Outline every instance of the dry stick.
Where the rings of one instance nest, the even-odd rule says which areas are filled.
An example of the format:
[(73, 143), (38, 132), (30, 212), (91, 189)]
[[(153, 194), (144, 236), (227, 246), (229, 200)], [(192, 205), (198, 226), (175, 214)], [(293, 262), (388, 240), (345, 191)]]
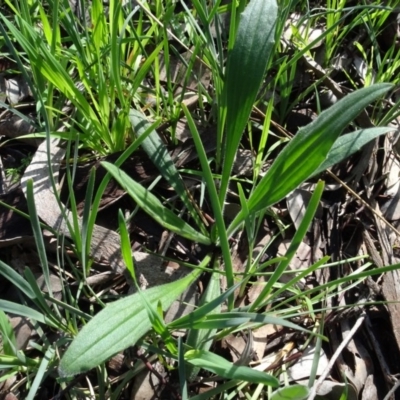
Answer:
[(317, 391), (327, 377), (334, 365), (334, 364), (341, 353), (353, 337), (357, 331), (360, 326), (361, 326), (365, 319), (365, 312), (363, 312), (357, 320), (354, 325), (350, 332), (342, 342), (333, 355), (327, 366), (317, 381), (313, 386), (311, 390), (309, 395), (308, 400), (314, 400), (315, 396), (317, 395)]
[(397, 380), (393, 387), (390, 390), (384, 398), (383, 400), (389, 400), (390, 398), (395, 392), (399, 387), (400, 385), (400, 380)]
[(366, 332), (379, 363), (382, 372), (384, 376), (385, 380), (387, 384), (392, 384), (398, 381), (397, 380), (394, 375), (391, 374), (390, 369), (387, 363), (384, 355), (381, 349), (381, 346), (376, 337), (373, 331), (372, 326), (371, 319), (367, 313), (365, 321), (366, 328)]
[(379, 219), (385, 224), (389, 227), (399, 236), (400, 236), (400, 231), (398, 230), (388, 221), (379, 213), (373, 208), (355, 192), (345, 183), (339, 178), (329, 170), (327, 170), (328, 174), (335, 180), (339, 183), (354, 197), (358, 200), (368, 209)]

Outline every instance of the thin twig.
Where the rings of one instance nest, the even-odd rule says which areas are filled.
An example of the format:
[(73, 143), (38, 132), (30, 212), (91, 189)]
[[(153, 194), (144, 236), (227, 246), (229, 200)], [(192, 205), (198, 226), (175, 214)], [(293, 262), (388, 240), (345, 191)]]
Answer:
[(392, 396), (399, 387), (400, 385), (400, 380), (397, 380), (396, 382), (384, 398), (383, 400), (389, 400), (391, 396)]
[(311, 390), (309, 395), (308, 400), (313, 400), (315, 397), (319, 388), (325, 380), (329, 374), (335, 363), (337, 359), (344, 349), (348, 344), (364, 321), (365, 319), (365, 312), (363, 312), (357, 320), (353, 327), (337, 349), (331, 358), (327, 366), (319, 378), (313, 386)]

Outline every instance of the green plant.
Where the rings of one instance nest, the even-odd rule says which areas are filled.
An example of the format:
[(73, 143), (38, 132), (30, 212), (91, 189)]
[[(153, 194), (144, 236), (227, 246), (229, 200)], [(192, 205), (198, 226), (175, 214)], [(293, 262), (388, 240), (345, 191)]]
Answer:
[(29, 157), (23, 157), (21, 161), (21, 165), (15, 168), (9, 168), (5, 169), (5, 173), (7, 177), (11, 180), (11, 183), (15, 183), (19, 182), (20, 179), (23, 171), (30, 163), (32, 156), (32, 155), (27, 156)]
[[(253, 314), (267, 304), (273, 305), (279, 293), (292, 287), (299, 277), (295, 277), (290, 285), (277, 286), (278, 279), (285, 271), (312, 219), (323, 190), (323, 184), (318, 184), (301, 225), (287, 252), (285, 260), (280, 262), (256, 302), (245, 312), (236, 312), (233, 307), (233, 291), (236, 286), (228, 238), (244, 224), (248, 233), (255, 229), (258, 216), (267, 208), (283, 198), (305, 180), (314, 174), (324, 161), (329, 165), (340, 160), (331, 151), (341, 132), (357, 115), (364, 107), (387, 92), (392, 86), (384, 84), (369, 87), (352, 93), (323, 113), (310, 125), (302, 129), (281, 152), (265, 176), (246, 193), (239, 185), (239, 192), (242, 209), (227, 227), (223, 218), (223, 210), (234, 157), (270, 58), (276, 14), (276, 5), (272, 2), (252, 0), (240, 18), (234, 43), (229, 54), (223, 92), (222, 112), (225, 146), (220, 145), (219, 151), (224, 162), (218, 185), (216, 186), (201, 140), (189, 111), (183, 106), (200, 159), (202, 170), (216, 223), (208, 235), (197, 231), (181, 222), (177, 223), (170, 210), (160, 204), (152, 194), (146, 192), (126, 174), (111, 164), (103, 163), (105, 168), (148, 214), (156, 218), (162, 226), (189, 238), (206, 244), (211, 242), (222, 250), (221, 266), (227, 278), (229, 288), (227, 292), (213, 299), (189, 315), (162, 327), (156, 328), (154, 319), (145, 320), (144, 315), (161, 303), (164, 309), (176, 295), (199, 274), (199, 270), (173, 285), (177, 293), (172, 293), (170, 285), (156, 287), (120, 300), (108, 306), (98, 314), (82, 329), (65, 354), (60, 365), (60, 372), (66, 376), (82, 372), (94, 367), (119, 350), (136, 341), (152, 326), (160, 335), (167, 337), (169, 331), (178, 328), (201, 329), (218, 329), (222, 335), (225, 329), (237, 328), (247, 323), (265, 323), (275, 319), (267, 314)], [(215, 372), (216, 362), (206, 352), (202, 352), (195, 365)], [(181, 177), (166, 167), (167, 160), (163, 158), (157, 164), (163, 174), (172, 182), (177, 182)], [(209, 315), (209, 311), (221, 304), (224, 300), (228, 300), (228, 311), (221, 314)], [(192, 348), (185, 348), (183, 359), (187, 362), (193, 362), (195, 343)], [(163, 144), (159, 142), (153, 146), (152, 154), (163, 154)], [(257, 378), (249, 370), (246, 380), (257, 383)], [(283, 317), (274, 321), (287, 327), (291, 324)], [(180, 357), (175, 347), (170, 355), (174, 358)], [(312, 268), (319, 268), (327, 260), (322, 260)], [(237, 379), (232, 371), (225, 378)], [(351, 276), (351, 280), (360, 278), (362, 274)], [(215, 273), (220, 273), (220, 267), (215, 266)], [(271, 379), (268, 384), (275, 386), (276, 382)], [(149, 308), (142, 308), (141, 304), (148, 304)], [(133, 329), (141, 321), (140, 329)], [(202, 261), (207, 265), (209, 256)], [(378, 134), (388, 131), (384, 129)]]
[[(328, 257), (317, 260), (308, 268), (293, 274), (287, 270), (315, 214), (324, 189), (323, 181), (316, 183), (305, 214), (284, 256), (263, 262), (252, 254), (258, 231), (271, 206), (283, 199), (303, 182), (355, 153), (365, 144), (390, 130), (382, 127), (360, 130), (338, 137), (363, 109), (390, 91), (390, 84), (373, 85), (350, 94), (326, 111), (287, 142), (265, 175), (261, 171), (263, 160), (280, 142), (270, 145), (273, 102), (268, 102), (266, 116), (261, 124), (261, 139), (253, 148), (256, 158), (252, 178), (237, 180), (232, 171), (235, 157), (244, 139), (256, 127), (250, 119), (253, 108), (264, 89), (266, 72), (279, 65), (276, 79), (270, 83), (275, 90), (293, 79), (303, 55), (309, 52), (310, 44), (296, 48), (293, 57), (281, 57), (278, 44), (285, 20), (295, 2), (284, 2), (284, 17), (279, 18), (275, 0), (252, 0), (223, 5), (194, 0), (192, 8), (175, 13), (175, 3), (155, 1), (127, 10), (112, 0), (107, 14), (102, 2), (95, 0), (88, 16), (90, 23), (78, 19), (64, 3), (54, 1), (51, 15), (43, 4), (7, 3), (14, 12), (15, 21), (2, 14), (2, 33), (34, 91), (41, 128), (47, 140), (56, 135), (69, 142), (68, 159), (73, 159), (67, 174), (71, 211), (75, 224), (70, 228), (82, 271), (69, 264), (79, 283), (76, 294), (65, 285), (61, 302), (42, 294), (28, 270), (22, 278), (5, 264), (0, 262), (0, 272), (34, 302), (36, 308), (0, 301), (1, 310), (27, 316), (64, 334), (56, 343), (50, 343), (45, 334), (41, 335), (40, 363), (25, 359), (23, 364), (36, 378), (28, 394), (32, 399), (45, 375), (57, 376), (57, 368), (62, 376), (57, 382), (65, 388), (70, 376), (95, 367), (102, 397), (107, 391), (105, 361), (114, 354), (136, 343), (163, 359), (169, 358), (178, 370), (183, 398), (188, 398), (187, 385), (203, 369), (227, 381), (205, 395), (197, 395), (193, 399), (209, 398), (228, 391), (233, 395), (252, 382), (257, 388), (254, 393), (266, 393), (272, 400), (284, 397), (302, 398), (309, 392), (305, 386), (287, 386), (272, 392), (280, 384), (274, 373), (267, 374), (245, 366), (237, 366), (211, 351), (212, 344), (231, 333), (265, 324), (275, 324), (306, 333), (308, 342), (325, 340), (322, 329), (309, 330), (292, 322), (291, 318), (315, 314), (326, 301), (360, 283), (365, 277), (399, 268), (395, 265), (371, 270), (371, 263), (361, 264), (353, 273), (309, 290), (298, 290), (300, 280), (317, 270), (338, 265), (328, 264)], [(168, 231), (208, 247), (206, 254), (187, 276), (175, 282), (141, 291), (106, 305), (107, 299), (97, 295), (84, 283), (91, 266), (87, 256), (91, 233), (105, 186), (111, 175), (142, 209)], [(172, 124), (183, 115), (187, 120), (200, 162), (200, 171), (189, 171), (199, 177), (215, 223), (210, 226), (204, 219), (195, 198), (189, 195), (184, 182), (156, 129), (164, 119)], [(167, 70), (171, 68), (171, 59), (179, 53), (167, 42), (171, 34), (192, 47), (183, 81), (185, 87), (195, 62), (199, 61), (212, 70), (214, 92), (207, 91), (198, 81), (198, 114), (182, 104), (186, 91), (174, 96), (179, 85), (167, 74), (164, 92), (160, 80), (160, 54), (164, 57)], [(108, 174), (95, 193), (93, 172), (90, 176), (81, 233), (72, 184), (78, 149), (84, 147), (101, 154), (125, 149), (129, 145), (115, 164), (102, 163)], [(140, 145), (174, 191), (187, 213), (183, 218), (172, 204), (168, 204), (118, 168)], [(212, 275), (198, 307), (189, 314), (167, 324), (163, 318), (164, 310), (205, 271)], [(330, 65), (336, 51), (351, 27), (341, 30), (345, 2), (340, 2), (340, 11), (329, 14), (333, 18), (322, 38), (327, 38), (329, 54), (325, 64)], [(216, 157), (207, 156), (195, 119), (204, 122), (205, 102), (210, 103), (210, 114), (217, 122)], [(47, 287), (51, 291), (49, 266), (30, 187), (29, 205), (40, 261)], [(244, 272), (238, 273), (233, 269), (231, 241), (239, 231), (247, 237), (248, 259)], [(235, 293), (243, 294), (253, 279), (261, 276), (267, 278), (258, 298), (246, 307), (235, 308)], [(119, 222), (124, 261), (134, 281), (136, 276), (126, 224), (120, 213)], [(230, 186), (240, 202), (240, 210), (229, 223), (224, 215)], [(78, 301), (86, 295), (95, 297), (102, 311), (94, 315), (81, 311)], [(221, 33), (221, 15), (230, 8), (229, 36), (212, 34), (210, 24)], [(19, 356), (10, 345), (4, 349), (5, 356), (13, 357), (10, 373), (20, 372)], [(175, 339), (172, 334), (177, 329), (188, 330), (186, 341)], [(9, 343), (13, 343), (12, 333), (7, 324), (0, 324)], [(66, 123), (67, 132), (54, 132), (61, 120)], [(221, 293), (220, 276), (226, 278), (227, 290)], [(287, 101), (281, 109), (283, 115), (293, 106)], [(154, 96), (154, 102), (146, 101), (146, 89)], [(144, 85), (145, 78), (155, 81), (150, 88)], [(291, 276), (287, 283), (280, 282), (283, 275)], [(265, 270), (273, 263), (276, 267), (272, 273)], [(16, 39), (23, 51), (12, 45)], [(62, 353), (61, 362), (55, 357)], [(60, 26), (67, 36), (62, 36)]]

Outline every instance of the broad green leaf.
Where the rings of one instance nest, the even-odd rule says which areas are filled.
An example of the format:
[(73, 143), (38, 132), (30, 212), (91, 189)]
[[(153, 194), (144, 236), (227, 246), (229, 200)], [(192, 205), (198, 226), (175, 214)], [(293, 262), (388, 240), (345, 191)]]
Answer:
[(242, 135), (249, 118), (256, 97), (259, 91), (270, 57), (274, 42), (276, 20), (277, 16), (277, 5), (275, 0), (251, 0), (241, 15), (233, 49), (228, 55), (224, 92), (227, 110), (226, 123), (226, 143), (220, 193), (220, 203), (222, 204), (225, 197), (234, 160)]
[[(269, 170), (257, 186), (248, 201), (248, 209), (250, 213), (255, 213), (270, 206), (282, 199), (290, 192), (312, 175), (325, 160), (331, 148), (345, 127), (369, 104), (393, 87), (389, 84), (379, 84), (358, 90), (346, 96), (330, 108), (321, 113), (317, 119), (299, 131), (280, 153)], [(232, 234), (237, 227), (242, 223), (246, 215), (242, 210), (228, 228), (228, 233)]]
[(106, 162), (101, 162), (104, 167), (122, 187), (135, 201), (142, 209), (161, 225), (165, 228), (173, 232), (196, 242), (202, 243), (207, 245), (211, 243), (210, 239), (194, 229), (181, 218), (176, 215), (171, 211), (162, 205), (161, 201), (149, 191), (131, 178), (122, 170), (110, 163)]
[(393, 130), (393, 128), (387, 127), (379, 127), (375, 128), (372, 128), (360, 130), (341, 136), (335, 141), (325, 160), (317, 169), (314, 173), (313, 176), (326, 170), (334, 165), (339, 163), (361, 149), (366, 144), (372, 140)]
[(309, 394), (309, 390), (306, 386), (300, 385), (290, 385), (292, 386), (287, 386), (279, 389), (272, 393), (270, 400), (302, 400), (307, 398)]
[[(188, 192), (182, 179), (166, 147), (155, 130), (152, 131), (143, 141), (141, 146), (147, 154), (152, 162), (156, 166), (163, 176), (179, 196), (179, 197), (187, 208), (198, 226), (204, 233), (206, 232), (204, 224), (201, 219), (199, 214), (188, 195)], [(150, 124), (144, 118), (143, 114), (134, 109), (130, 110), (129, 118), (137, 136), (140, 136), (143, 132), (147, 130)]]
[(239, 380), (248, 382), (264, 384), (270, 386), (276, 387), (279, 385), (279, 381), (274, 377), (264, 372), (259, 371), (243, 366), (237, 366), (220, 356), (208, 351), (202, 350), (190, 350), (185, 353), (185, 360), (195, 366), (205, 369), (226, 379)]
[(82, 328), (62, 358), (59, 369), (61, 376), (70, 376), (90, 370), (120, 351), (135, 344), (139, 339), (151, 329), (151, 324), (142, 301), (142, 295), (155, 308), (160, 301), (164, 312), (172, 303), (201, 273), (200, 269), (175, 282), (148, 289), (141, 293), (137, 293), (109, 304)]

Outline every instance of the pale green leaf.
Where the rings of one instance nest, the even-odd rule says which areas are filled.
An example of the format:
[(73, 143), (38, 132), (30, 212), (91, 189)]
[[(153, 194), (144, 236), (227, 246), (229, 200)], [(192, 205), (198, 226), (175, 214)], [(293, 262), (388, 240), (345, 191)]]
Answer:
[(309, 390), (306, 386), (300, 385), (290, 385), (292, 386), (287, 386), (279, 389), (272, 393), (270, 400), (302, 400), (307, 398), (309, 394)]
[(323, 163), (316, 170), (313, 175), (317, 175), (319, 173), (324, 171), (334, 165), (339, 163), (361, 149), (366, 144), (372, 140), (393, 130), (393, 128), (387, 127), (378, 127), (376, 128), (372, 128), (360, 130), (341, 136), (336, 140)]
[(109, 304), (83, 327), (62, 358), (59, 369), (61, 376), (70, 376), (90, 370), (120, 351), (135, 344), (152, 327), (142, 300), (142, 295), (154, 307), (161, 301), (164, 312), (177, 297), (201, 274), (201, 270), (197, 270), (183, 278), (171, 283), (151, 288), (141, 293), (137, 293)]
[(266, 385), (275, 387), (279, 385), (279, 381), (273, 376), (261, 371), (254, 370), (248, 367), (242, 366), (237, 366), (220, 356), (208, 351), (202, 350), (188, 350), (185, 355), (185, 360), (195, 366), (205, 369), (226, 379), (239, 380), (248, 382), (264, 384)]

